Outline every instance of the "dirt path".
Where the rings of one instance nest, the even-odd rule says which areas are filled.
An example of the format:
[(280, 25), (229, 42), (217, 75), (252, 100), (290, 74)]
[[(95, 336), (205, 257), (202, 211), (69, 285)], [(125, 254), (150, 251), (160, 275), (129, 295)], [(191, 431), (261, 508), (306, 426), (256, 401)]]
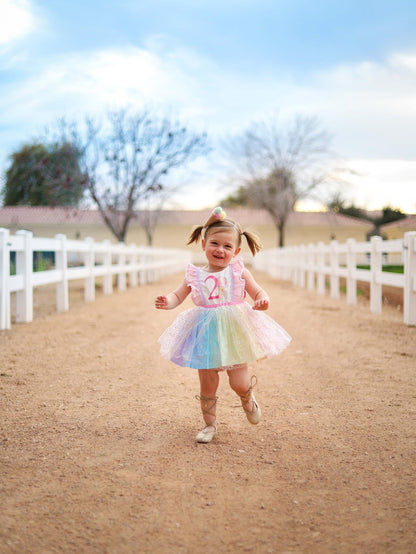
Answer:
[(171, 290), (181, 276), (167, 278), (164, 282), (97, 299), (90, 306), (77, 301), (67, 314), (48, 315), (0, 334), (1, 377), (0, 438), (0, 553), (10, 553), (263, 553), (412, 553), (416, 551), (415, 443), (416, 427), (416, 329), (403, 326), (401, 313), (388, 306), (381, 316), (371, 315), (366, 305), (352, 306), (256, 274), (273, 299), (270, 314), (293, 335), (293, 344), (279, 357), (259, 364), (253, 368), (259, 379), (256, 395), (263, 408), (264, 420), (258, 427), (250, 426), (222, 374), (219, 396), (219, 433), (211, 445), (196, 444), (193, 439), (201, 424), (198, 402), (193, 398), (198, 391), (197, 373), (160, 359), (156, 339), (179, 311), (163, 312), (152, 308), (156, 292)]

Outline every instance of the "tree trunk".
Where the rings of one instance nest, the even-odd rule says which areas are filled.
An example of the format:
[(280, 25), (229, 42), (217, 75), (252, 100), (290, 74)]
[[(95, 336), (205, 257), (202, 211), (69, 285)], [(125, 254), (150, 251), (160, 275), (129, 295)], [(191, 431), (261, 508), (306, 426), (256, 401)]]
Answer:
[(279, 247), (283, 247), (285, 242), (285, 223), (286, 222), (282, 221), (278, 224), (279, 238)]
[(285, 242), (285, 222), (279, 221), (275, 223), (277, 234), (277, 246), (279, 247), (283, 247)]
[(153, 233), (152, 229), (145, 227), (145, 232), (147, 239), (147, 245), (149, 246), (153, 246)]

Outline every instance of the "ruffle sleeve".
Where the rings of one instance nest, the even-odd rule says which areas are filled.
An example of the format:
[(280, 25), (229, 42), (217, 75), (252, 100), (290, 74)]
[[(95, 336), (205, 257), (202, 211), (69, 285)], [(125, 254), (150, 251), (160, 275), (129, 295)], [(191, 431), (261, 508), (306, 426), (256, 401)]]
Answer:
[(245, 281), (243, 277), (244, 268), (245, 268), (243, 260), (240, 256), (232, 263), (234, 278), (234, 293), (235, 299), (244, 299), (246, 294), (245, 289)]
[(197, 277), (198, 269), (194, 264), (188, 264), (186, 271), (185, 277), (185, 281), (187, 285), (191, 288), (191, 298), (195, 305), (201, 305), (202, 302), (198, 285), (198, 281)]

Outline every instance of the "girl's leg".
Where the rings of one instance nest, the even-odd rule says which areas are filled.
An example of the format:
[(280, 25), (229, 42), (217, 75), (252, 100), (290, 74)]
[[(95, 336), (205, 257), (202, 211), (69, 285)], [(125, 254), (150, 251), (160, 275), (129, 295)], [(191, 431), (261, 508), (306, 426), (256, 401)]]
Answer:
[(197, 442), (207, 443), (211, 441), (216, 432), (216, 406), (217, 398), (216, 394), (219, 383), (219, 377), (218, 370), (211, 369), (209, 370), (198, 370), (198, 372), (200, 383), (200, 396), (196, 397), (201, 401), (201, 409), (206, 426), (196, 437)]
[(231, 388), (240, 396), (243, 407), (246, 413), (247, 418), (251, 423), (255, 424), (259, 423), (261, 416), (261, 411), (252, 391), (253, 388), (257, 381), (254, 375), (250, 381), (247, 364), (244, 364), (243, 366), (227, 371)]
[(240, 397), (246, 393), (250, 386), (250, 382), (248, 368), (247, 363), (237, 368), (227, 371), (229, 379), (229, 383), (231, 387)]

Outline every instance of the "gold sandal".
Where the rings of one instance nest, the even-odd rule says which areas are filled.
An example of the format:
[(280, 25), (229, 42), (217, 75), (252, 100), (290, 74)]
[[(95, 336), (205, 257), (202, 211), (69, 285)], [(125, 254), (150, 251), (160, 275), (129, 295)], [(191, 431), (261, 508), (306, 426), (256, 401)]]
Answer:
[[(254, 387), (257, 383), (257, 378), (254, 374), (251, 378), (251, 385), (245, 394), (239, 395), (241, 399), (242, 406), (246, 414), (246, 416), (249, 422), (254, 425), (258, 424), (261, 420), (262, 414), (260, 407), (258, 404), (252, 391)], [(246, 405), (251, 401), (252, 403), (252, 410), (247, 410)]]
[[(217, 429), (214, 424), (209, 424), (204, 427), (196, 436), (196, 441), (199, 443), (209, 443), (214, 437), (216, 433)], [(201, 401), (207, 402), (212, 400), (212, 404), (207, 408), (205, 403), (204, 408), (201, 404), (201, 409), (204, 414), (212, 415), (215, 419), (216, 417), (215, 413), (210, 412), (216, 405), (218, 398), (217, 396), (213, 397), (206, 397), (201, 395), (196, 395), (195, 398)]]

